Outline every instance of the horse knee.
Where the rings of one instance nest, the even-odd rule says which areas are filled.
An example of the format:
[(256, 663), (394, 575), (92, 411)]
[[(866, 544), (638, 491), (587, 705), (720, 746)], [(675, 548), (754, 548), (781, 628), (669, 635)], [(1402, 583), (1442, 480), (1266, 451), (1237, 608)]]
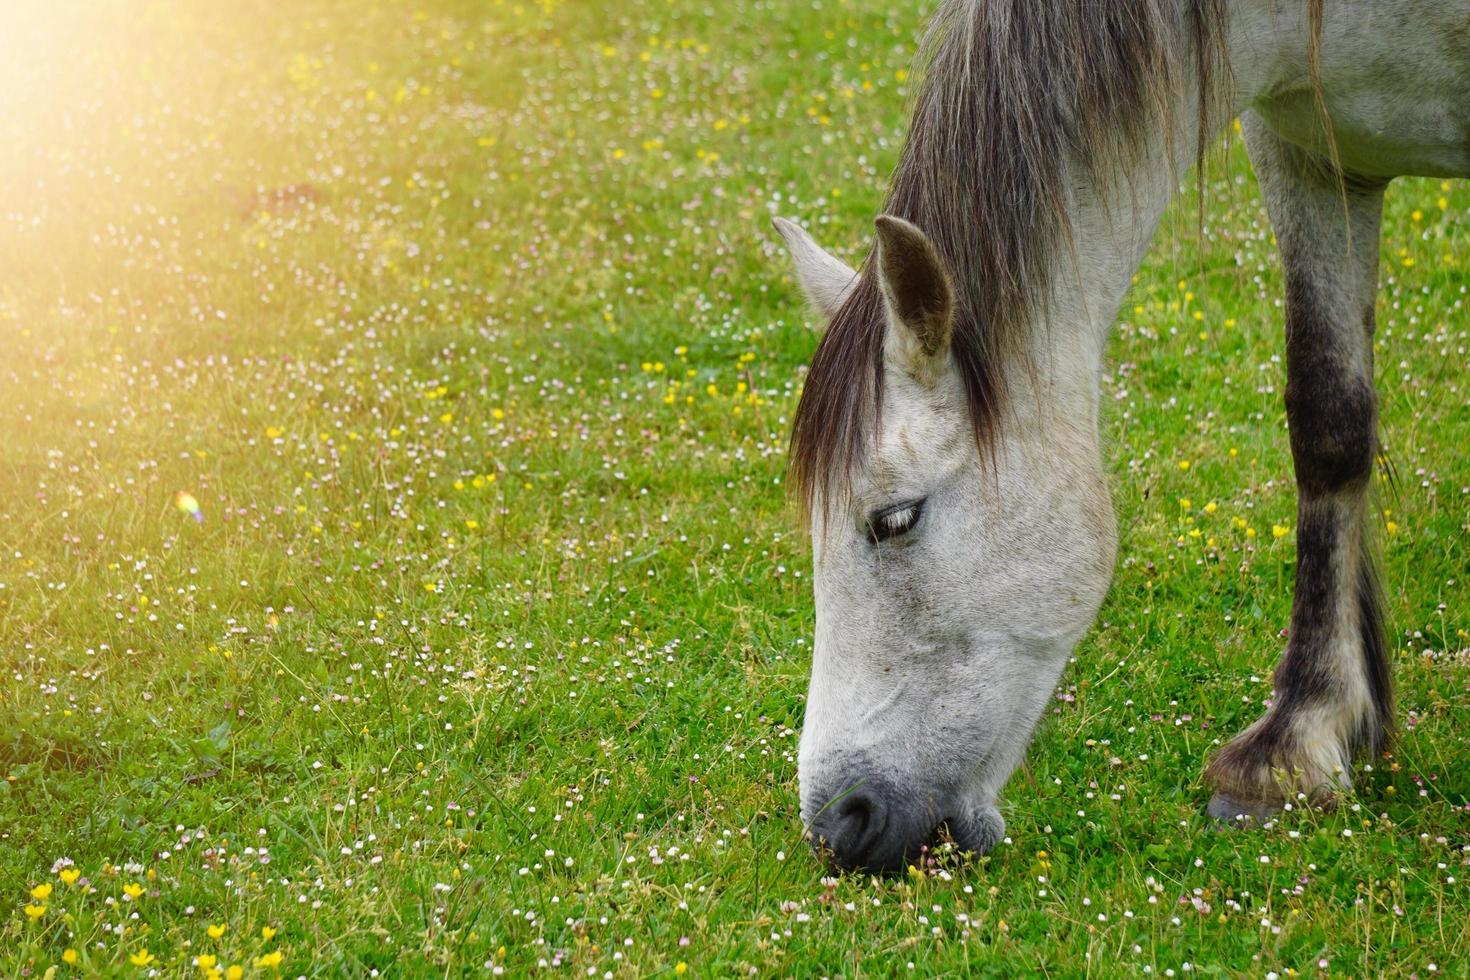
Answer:
[(1333, 365), (1316, 371), (1294, 372), (1288, 383), (1285, 397), (1293, 456), (1298, 484), (1309, 493), (1329, 493), (1365, 482), (1371, 473), (1376, 445), (1376, 417), (1375, 396), (1370, 381)]

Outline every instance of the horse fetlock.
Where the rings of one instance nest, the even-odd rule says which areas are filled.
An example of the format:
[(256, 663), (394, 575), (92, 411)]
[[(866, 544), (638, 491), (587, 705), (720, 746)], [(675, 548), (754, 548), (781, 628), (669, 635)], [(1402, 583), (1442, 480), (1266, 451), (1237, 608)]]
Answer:
[(1269, 712), (1225, 746), (1210, 763), (1204, 776), (1216, 791), (1208, 812), (1217, 819), (1233, 820), (1246, 815), (1259, 821), (1289, 805), (1330, 805), (1338, 792), (1351, 788), (1350, 750), (1346, 742), (1318, 720), (1313, 722)]

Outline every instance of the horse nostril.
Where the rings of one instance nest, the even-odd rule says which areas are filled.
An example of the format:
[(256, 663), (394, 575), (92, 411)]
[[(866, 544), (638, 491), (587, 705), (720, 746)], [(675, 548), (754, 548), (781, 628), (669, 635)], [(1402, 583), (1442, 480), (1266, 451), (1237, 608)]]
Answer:
[(854, 868), (866, 866), (876, 843), (880, 841), (886, 820), (886, 808), (878, 794), (864, 787), (858, 787), (834, 800), (814, 820), (811, 829), (814, 842), (830, 851), (834, 860), (843, 867)]
[(876, 822), (879, 801), (873, 795), (855, 792), (841, 801), (838, 808), (840, 820), (844, 826), (844, 834), (854, 845), (869, 836), (869, 830)]
[(841, 801), (840, 808), (840, 817), (854, 837), (860, 836), (866, 831), (872, 815), (872, 803), (867, 799), (855, 794)]

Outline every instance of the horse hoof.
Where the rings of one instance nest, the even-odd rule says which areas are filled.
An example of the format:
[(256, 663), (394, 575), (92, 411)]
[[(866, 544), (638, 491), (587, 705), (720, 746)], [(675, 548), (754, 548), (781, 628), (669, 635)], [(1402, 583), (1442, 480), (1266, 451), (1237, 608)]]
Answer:
[(1279, 806), (1262, 802), (1247, 803), (1239, 801), (1223, 793), (1215, 793), (1207, 808), (1208, 815), (1215, 820), (1227, 826), (1242, 826), (1249, 822), (1253, 822), (1258, 825), (1275, 816), (1280, 810)]

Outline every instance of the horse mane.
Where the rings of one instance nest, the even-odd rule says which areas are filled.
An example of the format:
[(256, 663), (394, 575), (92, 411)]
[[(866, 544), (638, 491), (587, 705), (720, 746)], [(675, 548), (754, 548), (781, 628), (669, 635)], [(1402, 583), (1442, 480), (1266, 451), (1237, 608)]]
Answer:
[[(1017, 360), (1025, 355), (1026, 332), (1050, 294), (1052, 260), (1070, 239), (1065, 182), (1073, 164), (1098, 183), (1137, 149), (1144, 134), (1169, 112), (1192, 59), (1199, 90), (1199, 153), (1205, 150), (1217, 76), (1225, 70), (1225, 0), (944, 0), (922, 44), (917, 63), (924, 77), (918, 88), (909, 132), (883, 211), (911, 221), (928, 235), (949, 265), (958, 295), (951, 349), (961, 375), (977, 446), (987, 459), (1001, 423)], [(830, 501), (868, 445), (869, 427), (882, 411), (885, 314), (870, 252), (855, 285), (819, 343), (795, 414), (789, 459), (790, 487), (812, 510), (817, 494)]]

